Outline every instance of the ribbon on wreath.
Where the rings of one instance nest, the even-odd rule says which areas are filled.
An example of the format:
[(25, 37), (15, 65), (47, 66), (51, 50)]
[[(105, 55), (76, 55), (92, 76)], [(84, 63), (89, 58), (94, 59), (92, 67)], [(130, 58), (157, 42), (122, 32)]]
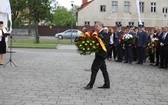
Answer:
[(97, 39), (100, 45), (105, 52), (107, 52), (107, 50), (104, 43), (103, 43), (102, 39), (98, 37), (98, 33), (96, 32), (95, 31), (92, 35)]

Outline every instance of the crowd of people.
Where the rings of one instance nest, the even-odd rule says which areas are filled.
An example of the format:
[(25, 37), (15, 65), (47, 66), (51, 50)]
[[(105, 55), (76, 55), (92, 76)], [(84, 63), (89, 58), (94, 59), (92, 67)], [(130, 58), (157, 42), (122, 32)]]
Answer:
[[(126, 28), (123, 28), (120, 24), (116, 26), (115, 30), (111, 27), (105, 27), (103, 28), (105, 33), (107, 33), (109, 41), (109, 45), (107, 49), (108, 51), (107, 60), (111, 61), (113, 60), (117, 62), (122, 62), (131, 64), (133, 61), (137, 63), (134, 64), (139, 64), (141, 65), (147, 61), (149, 60), (150, 64), (150, 65), (157, 66), (157, 67), (167, 69), (168, 65), (168, 28), (167, 26), (163, 27), (154, 27), (147, 30), (145, 29), (144, 25), (139, 25), (138, 27), (130, 26), (126, 26)], [(133, 40), (128, 43), (124, 43), (122, 40), (122, 39), (125, 34), (130, 34), (133, 36)], [(87, 32), (87, 30), (85, 26), (82, 31), (85, 32)]]
[[(145, 27), (142, 25), (137, 26), (139, 27), (127, 26), (125, 30), (122, 30), (122, 26), (120, 25), (119, 24), (114, 32), (114, 29), (110, 27), (109, 28), (105, 27), (104, 30), (104, 31), (108, 33), (109, 39), (108, 56), (107, 58), (110, 62), (112, 59), (116, 61), (117, 62), (122, 62), (131, 64), (134, 60), (137, 64), (143, 65), (141, 64), (145, 63), (147, 59), (148, 60), (150, 61), (150, 65), (154, 65), (160, 67), (158, 68), (162, 68), (167, 69), (168, 63), (168, 27), (158, 27), (150, 28), (149, 30), (145, 30)], [(128, 43), (123, 43), (122, 40), (122, 36), (126, 34), (131, 34), (133, 37), (133, 41), (131, 41)]]

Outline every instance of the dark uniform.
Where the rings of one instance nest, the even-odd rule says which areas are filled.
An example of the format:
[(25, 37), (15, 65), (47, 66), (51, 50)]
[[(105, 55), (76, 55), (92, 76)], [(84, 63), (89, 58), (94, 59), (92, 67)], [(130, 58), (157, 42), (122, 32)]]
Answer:
[[(114, 40), (114, 44), (116, 47), (117, 61), (118, 62), (122, 62), (123, 58), (123, 46), (121, 42), (121, 38), (120, 40), (122, 34), (123, 36), (124, 32), (121, 30), (120, 31), (116, 31)], [(120, 26), (119, 26), (117, 27), (122, 27)]]
[(144, 31), (139, 31), (137, 34), (137, 54), (138, 60), (137, 64), (143, 64), (143, 61), (145, 53), (145, 49), (147, 42), (147, 33)]
[[(125, 46), (125, 63), (132, 63), (132, 61), (133, 59), (132, 60), (133, 54), (133, 50), (132, 52), (133, 44), (132, 46), (133, 42), (129, 42), (131, 43), (126, 43)], [(133, 37), (135, 33), (131, 32), (130, 32), (127, 34), (131, 34)]]
[(160, 55), (161, 59), (160, 64), (160, 68), (167, 68), (168, 62), (168, 32), (166, 33), (167, 32), (163, 32), (160, 36), (160, 43), (164, 44), (160, 46)]

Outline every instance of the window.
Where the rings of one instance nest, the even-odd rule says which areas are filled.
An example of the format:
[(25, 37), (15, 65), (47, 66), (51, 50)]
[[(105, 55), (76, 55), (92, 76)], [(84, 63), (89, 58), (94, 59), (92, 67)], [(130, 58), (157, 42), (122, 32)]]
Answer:
[[(138, 21), (138, 27), (140, 25)], [(142, 25), (144, 25), (144, 22), (142, 22)]]
[(95, 24), (100, 21), (95, 21), (94, 24)]
[(144, 2), (139, 2), (140, 10), (140, 12), (144, 12)]
[(84, 24), (86, 26), (90, 26), (90, 22), (89, 21), (85, 21)]
[(124, 4), (124, 12), (125, 12), (129, 13), (130, 11), (130, 1), (125, 1)]
[(117, 12), (118, 8), (118, 1), (112, 1), (112, 12)]
[(100, 5), (100, 10), (101, 12), (105, 12), (106, 10), (106, 5)]
[(117, 23), (116, 21), (116, 26), (122, 25), (120, 24), (122, 23), (118, 21)]
[(134, 26), (134, 22), (129, 22), (129, 24), (128, 22), (129, 26)]
[(164, 7), (163, 9), (163, 13), (168, 13), (168, 7)]
[(156, 12), (156, 2), (151, 2), (151, 12)]

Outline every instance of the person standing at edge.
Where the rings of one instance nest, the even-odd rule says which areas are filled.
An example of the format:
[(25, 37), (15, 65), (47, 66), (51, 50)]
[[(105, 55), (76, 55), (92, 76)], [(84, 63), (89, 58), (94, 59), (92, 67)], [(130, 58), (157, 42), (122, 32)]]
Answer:
[[(104, 78), (104, 82), (105, 82), (103, 86), (97, 88), (103, 88), (101, 89), (107, 88), (105, 89), (110, 88), (110, 83), (109, 76), (107, 70), (105, 59), (107, 58), (107, 51), (105, 51), (102, 49), (99, 50), (99, 51), (95, 53), (95, 58), (92, 64), (91, 71), (91, 76), (90, 81), (88, 85), (83, 88), (86, 89), (92, 89), (96, 78), (97, 74), (99, 70), (99, 68), (102, 72)], [(102, 41), (103, 41), (106, 48), (107, 49), (109, 44), (108, 39), (108, 37), (107, 32), (106, 34), (103, 30), (103, 23), (99, 22), (96, 22), (95, 27), (95, 29), (98, 33), (98, 37), (102, 39)]]
[(160, 59), (161, 57), (160, 62), (160, 68), (162, 68), (167, 69), (168, 65), (168, 27), (164, 27), (163, 30), (163, 31), (160, 36)]
[(5, 64), (2, 63), (3, 59), (3, 54), (7, 53), (6, 52), (6, 46), (5, 37), (7, 37), (3, 35), (7, 32), (5, 28), (3, 28), (3, 21), (0, 21), (0, 66)]

